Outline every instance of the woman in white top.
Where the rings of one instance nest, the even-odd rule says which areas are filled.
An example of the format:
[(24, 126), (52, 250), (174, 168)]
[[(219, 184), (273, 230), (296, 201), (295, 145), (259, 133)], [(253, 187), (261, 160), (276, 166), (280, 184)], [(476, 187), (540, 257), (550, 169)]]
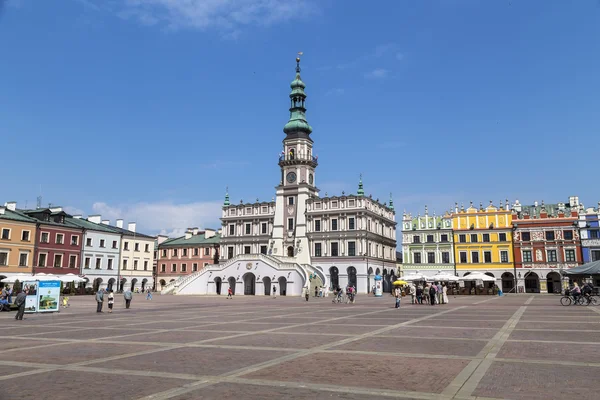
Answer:
[(442, 290), (443, 304), (448, 304), (447, 287), (447, 285), (445, 284), (443, 284)]
[(110, 290), (108, 297), (108, 303), (109, 313), (112, 313), (112, 311), (114, 303), (114, 295), (113, 290)]

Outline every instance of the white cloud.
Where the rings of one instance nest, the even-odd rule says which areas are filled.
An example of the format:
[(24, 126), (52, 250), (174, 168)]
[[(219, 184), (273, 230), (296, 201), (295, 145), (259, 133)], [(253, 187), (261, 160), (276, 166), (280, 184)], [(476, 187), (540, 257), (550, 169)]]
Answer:
[(388, 75), (388, 70), (381, 68), (377, 68), (365, 74), (365, 77), (372, 79), (382, 79), (387, 77)]
[(215, 28), (225, 31), (225, 36), (230, 39), (236, 39), (240, 33), (238, 27), (253, 25), (266, 26), (276, 23), (305, 17), (316, 12), (316, 1), (312, 0), (124, 0), (112, 3), (110, 7), (106, 6), (105, 0), (76, 0), (89, 7), (108, 8), (122, 18), (136, 20), (144, 25), (158, 25), (165, 26), (170, 29), (192, 29), (203, 30)]
[(64, 207), (64, 211), (67, 213), (71, 215), (83, 215), (85, 214), (84, 211), (78, 208), (70, 206), (66, 206), (68, 207)]
[[(114, 226), (116, 219), (124, 219), (124, 227), (127, 227), (128, 222), (137, 222), (136, 230), (141, 233), (153, 235), (158, 234), (167, 234), (171, 236), (181, 236), (187, 228), (194, 227), (219, 229), (222, 202), (218, 201), (212, 202), (201, 202), (178, 204), (167, 202), (148, 203), (144, 202), (132, 204), (113, 205), (102, 202), (97, 202), (92, 205), (90, 214), (100, 214), (103, 219), (109, 219)], [(77, 210), (72, 207), (66, 207), (66, 209)]]

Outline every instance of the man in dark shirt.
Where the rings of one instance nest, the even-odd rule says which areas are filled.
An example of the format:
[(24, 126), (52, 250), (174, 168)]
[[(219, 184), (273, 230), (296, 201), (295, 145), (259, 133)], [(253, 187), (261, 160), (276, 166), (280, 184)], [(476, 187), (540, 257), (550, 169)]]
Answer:
[(25, 309), (25, 304), (27, 295), (26, 291), (21, 290), (18, 294), (15, 300), (15, 304), (16, 304), (18, 308), (17, 313), (15, 317), (16, 320), (23, 320), (24, 313)]

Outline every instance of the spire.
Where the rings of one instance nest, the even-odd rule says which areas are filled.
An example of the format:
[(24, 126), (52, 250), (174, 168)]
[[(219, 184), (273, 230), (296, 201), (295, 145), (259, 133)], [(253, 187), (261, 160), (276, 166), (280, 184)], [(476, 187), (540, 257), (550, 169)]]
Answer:
[(362, 197), (363, 195), (364, 197), (364, 192), (362, 180), (362, 172), (360, 175), (358, 188), (357, 195)]
[(225, 206), (229, 206), (230, 204), (230, 200), (228, 192), (228, 186), (226, 189), (226, 193), (224, 203), (223, 205)]
[(394, 206), (393, 202), (392, 193), (390, 193), (389, 207), (393, 212), (394, 210)]
[(291, 100), (290, 114), (290, 118), (283, 130), (286, 134), (288, 138), (306, 138), (310, 139), (309, 135), (312, 131), (312, 127), (308, 123), (306, 119), (306, 110), (305, 105), (306, 95), (304, 91), (305, 87), (306, 87), (300, 76), (300, 57), (296, 57), (296, 74), (295, 79), (291, 82), (290, 86), (292, 90), (289, 96)]

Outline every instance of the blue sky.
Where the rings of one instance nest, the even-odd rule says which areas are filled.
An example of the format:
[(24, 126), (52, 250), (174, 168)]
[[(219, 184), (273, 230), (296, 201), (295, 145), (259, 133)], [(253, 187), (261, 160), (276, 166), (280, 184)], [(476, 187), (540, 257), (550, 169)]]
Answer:
[(323, 195), (355, 192), (359, 174), (363, 173), (366, 193), (387, 200), (392, 191), (397, 209), (418, 212), (426, 205), (440, 212), (458, 202), (518, 199), (523, 203), (565, 201), (569, 195), (578, 195), (588, 207), (600, 200), (596, 166), (600, 120), (600, 0), (488, 1), (462, 0), (429, 1), (287, 0), (0, 0), (3, 5), (0, 17), (0, 134), (3, 169), (0, 201), (14, 200), (33, 207), (41, 189), (44, 204), (63, 205), (73, 211), (137, 221), (141, 230), (172, 233), (188, 226), (217, 226), (226, 185), (234, 202), (272, 199), (279, 176), (277, 160), (288, 112), (289, 83), (293, 78), (296, 52), (303, 51), (302, 76), (307, 85), (307, 114), (320, 163), (316, 178)]

